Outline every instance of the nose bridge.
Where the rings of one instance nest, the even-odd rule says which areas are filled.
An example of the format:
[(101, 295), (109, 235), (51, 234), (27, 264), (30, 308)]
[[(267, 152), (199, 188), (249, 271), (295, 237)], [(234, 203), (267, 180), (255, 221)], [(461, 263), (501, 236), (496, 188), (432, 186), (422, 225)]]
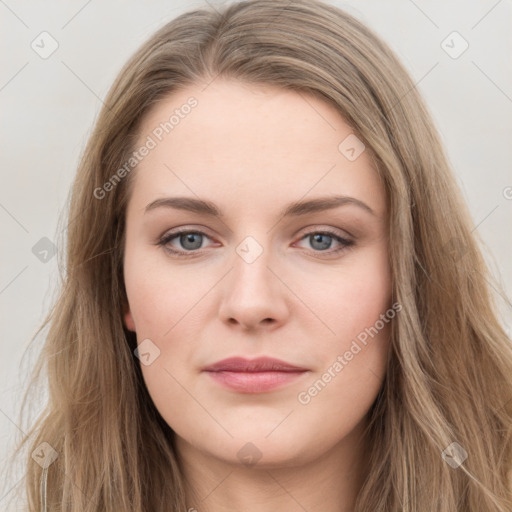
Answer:
[(286, 304), (283, 295), (283, 289), (271, 268), (275, 259), (269, 246), (269, 236), (265, 234), (247, 236), (236, 246), (233, 261), (233, 269), (227, 281), (220, 311), (221, 316), (231, 322), (235, 321), (247, 327), (255, 326), (260, 322), (270, 319), (282, 321), (286, 312)]
[[(234, 268), (233, 282), (245, 288), (250, 288), (253, 293), (257, 291), (259, 293), (267, 291), (268, 294), (268, 288), (274, 288), (271, 282), (272, 278), (272, 274), (268, 267), (271, 266), (271, 250), (268, 236), (259, 234), (255, 236), (251, 235), (246, 236), (235, 248)], [(258, 290), (254, 290), (255, 286)]]

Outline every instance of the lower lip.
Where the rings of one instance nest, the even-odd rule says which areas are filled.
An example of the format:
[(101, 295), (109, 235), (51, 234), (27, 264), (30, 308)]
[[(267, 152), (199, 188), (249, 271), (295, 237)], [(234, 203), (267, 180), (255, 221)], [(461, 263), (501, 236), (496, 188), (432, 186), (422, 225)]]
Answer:
[(273, 390), (293, 381), (307, 373), (307, 371), (289, 372), (278, 371), (248, 372), (218, 371), (213, 372), (207, 372), (211, 377), (222, 385), (239, 392), (248, 393), (259, 393)]

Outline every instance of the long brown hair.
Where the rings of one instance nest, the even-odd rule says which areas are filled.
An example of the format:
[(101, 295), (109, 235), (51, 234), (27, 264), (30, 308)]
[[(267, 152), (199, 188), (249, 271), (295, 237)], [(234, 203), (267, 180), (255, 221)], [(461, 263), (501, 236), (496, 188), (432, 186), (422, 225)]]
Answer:
[[(183, 14), (158, 30), (128, 61), (113, 84), (82, 157), (71, 194), (67, 232), (67, 258), (60, 295), (43, 326), (49, 328), (32, 383), (36, 389), (43, 369), (49, 386), (48, 404), (17, 450), (30, 444), (26, 460), (26, 486), (29, 511), (41, 510), (41, 475), (47, 477), (45, 501), (50, 512), (183, 512), (187, 510), (180, 467), (174, 450), (172, 429), (161, 418), (148, 395), (134, 351), (137, 338), (123, 326), (122, 315), (126, 298), (122, 271), (125, 212), (133, 170), (99, 199), (98, 192), (131, 157), (143, 117), (156, 102), (189, 84), (207, 84), (220, 76), (248, 83), (272, 85), (316, 96), (334, 106), (368, 148), (386, 187), (390, 216), (389, 255), (393, 278), (393, 297), (403, 308), (394, 321), (386, 379), (369, 413), (368, 452), (370, 471), (358, 495), (356, 512), (422, 511), (512, 511), (512, 496), (508, 474), (512, 459), (512, 346), (499, 322), (489, 287), (489, 277), (472, 230), (471, 220), (457, 188), (433, 122), (411, 78), (386, 44), (355, 18), (334, 7), (315, 0), (256, 0), (228, 5), (220, 12), (208, 8)], [(44, 471), (30, 454), (40, 450), (59, 456)], [(461, 464), (450, 465), (455, 449)]]

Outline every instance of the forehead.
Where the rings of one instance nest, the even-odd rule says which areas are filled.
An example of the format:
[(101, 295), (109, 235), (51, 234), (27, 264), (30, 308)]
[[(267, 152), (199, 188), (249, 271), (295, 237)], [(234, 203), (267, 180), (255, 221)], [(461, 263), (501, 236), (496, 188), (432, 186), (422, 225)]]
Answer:
[(385, 210), (385, 198), (384, 189), (373, 166), (370, 154), (355, 137), (351, 128), (333, 106), (311, 95), (268, 85), (250, 84), (216, 78), (210, 85), (192, 85), (172, 93), (155, 105), (146, 115), (141, 124), (137, 148), (151, 139), (153, 147), (136, 167), (133, 200), (147, 201), (168, 193), (191, 194), (216, 199), (220, 202), (251, 206), (256, 210), (271, 204), (279, 205), (308, 195), (345, 194), (369, 202), (376, 212), (383, 215)]

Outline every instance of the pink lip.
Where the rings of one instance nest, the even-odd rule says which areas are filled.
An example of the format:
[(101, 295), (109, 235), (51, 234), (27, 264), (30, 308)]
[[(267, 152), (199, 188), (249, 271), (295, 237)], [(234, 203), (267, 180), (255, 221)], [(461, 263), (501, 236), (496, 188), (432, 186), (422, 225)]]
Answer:
[(308, 372), (308, 370), (277, 359), (265, 357), (249, 360), (239, 357), (234, 357), (220, 361), (203, 369), (203, 371), (208, 373), (214, 380), (223, 385), (237, 391), (247, 393), (258, 393), (272, 390), (294, 380)]
[(305, 371), (308, 369), (289, 364), (284, 361), (273, 358), (265, 357), (261, 357), (250, 360), (240, 357), (232, 357), (217, 362), (204, 368), (203, 371), (217, 372), (218, 371), (241, 372), (290, 372)]

